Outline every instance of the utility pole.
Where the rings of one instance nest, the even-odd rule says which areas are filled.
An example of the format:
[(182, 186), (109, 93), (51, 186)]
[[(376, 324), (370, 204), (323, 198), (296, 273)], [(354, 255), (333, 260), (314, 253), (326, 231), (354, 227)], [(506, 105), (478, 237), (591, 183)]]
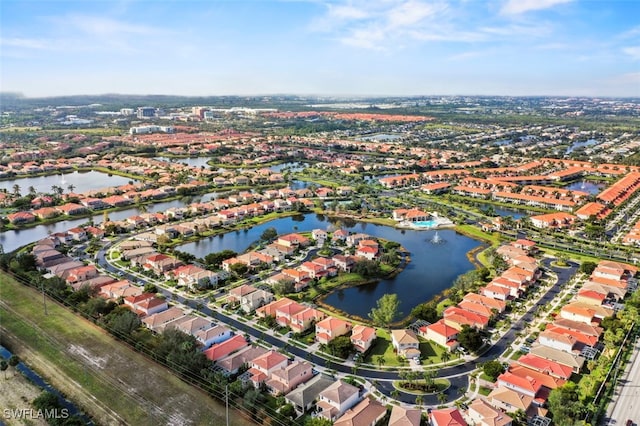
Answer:
[(43, 300), (44, 312), (45, 316), (49, 315), (48, 314), (46, 304), (46, 298), (44, 288), (44, 281), (41, 281), (41, 287)]

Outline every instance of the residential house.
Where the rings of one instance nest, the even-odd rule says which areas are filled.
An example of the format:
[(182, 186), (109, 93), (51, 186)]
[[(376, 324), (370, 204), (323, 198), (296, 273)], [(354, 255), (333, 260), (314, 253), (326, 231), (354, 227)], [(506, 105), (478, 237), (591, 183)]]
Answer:
[(571, 376), (573, 371), (572, 367), (563, 365), (551, 360), (539, 357), (530, 353), (522, 356), (517, 360), (517, 364), (532, 370), (554, 377), (565, 380), (568, 380)]
[(245, 347), (223, 358), (216, 361), (216, 367), (219, 367), (227, 375), (237, 374), (241, 368), (245, 368), (250, 361), (261, 356), (267, 352), (267, 350), (259, 346), (245, 346)]
[(416, 335), (412, 330), (406, 329), (401, 329), (399, 330), (392, 330), (391, 332), (392, 344), (398, 355), (407, 358), (419, 357), (421, 354), (419, 347), (419, 341)]
[(230, 338), (226, 340), (219, 343), (213, 344), (211, 347), (204, 351), (205, 356), (210, 360), (214, 362), (226, 357), (235, 352), (249, 345), (244, 337), (240, 335), (235, 335)]
[(457, 339), (456, 341), (460, 329), (447, 325), (446, 321), (441, 319), (435, 323), (425, 326), (420, 327), (418, 331), (419, 335), (426, 339), (434, 342), (446, 348), (450, 352), (455, 350), (459, 345)]
[(559, 332), (549, 330), (545, 330), (540, 333), (537, 340), (542, 345), (552, 348), (560, 350), (565, 352), (572, 353), (575, 349), (578, 343), (575, 337), (570, 335)]
[(272, 301), (274, 297), (272, 293), (261, 289), (246, 294), (240, 297), (240, 306), (243, 311), (247, 313), (253, 312), (258, 308)]
[(356, 350), (362, 353), (366, 352), (371, 346), (376, 338), (376, 332), (375, 328), (365, 326), (361, 325), (355, 325), (352, 330), (351, 337), (350, 336), (351, 342)]
[(274, 350), (271, 350), (261, 356), (256, 358), (249, 363), (249, 368), (248, 372), (250, 377), (249, 379), (254, 387), (258, 388), (261, 384), (266, 382), (271, 376), (271, 375), (275, 370), (282, 369), (288, 366), (289, 361), (288, 357), (281, 353)]
[(507, 415), (502, 411), (495, 408), (481, 398), (477, 398), (468, 406), (467, 415), (475, 426), (512, 426), (512, 418)]
[(443, 314), (445, 324), (455, 328), (460, 329), (465, 325), (481, 330), (484, 330), (488, 325), (489, 321), (489, 317), (485, 316), (463, 309), (453, 306), (451, 306), (445, 310)]
[(272, 394), (277, 395), (283, 395), (288, 393), (299, 385), (313, 378), (313, 366), (310, 362), (296, 360), (290, 364), (278, 369), (276, 369), (270, 374), (270, 379), (266, 381), (266, 385)]
[(334, 379), (323, 374), (318, 374), (305, 383), (300, 385), (289, 393), (285, 395), (285, 400), (294, 406), (297, 415), (301, 415), (311, 409), (316, 399), (320, 393), (335, 383)]
[(460, 412), (457, 408), (446, 408), (442, 409), (436, 409), (432, 410), (429, 414), (429, 418), (432, 426), (466, 426), (468, 425)]
[(571, 368), (574, 373), (580, 373), (581, 370), (585, 362), (585, 358), (575, 354), (569, 353), (553, 348), (538, 344), (533, 344), (529, 353), (538, 357), (553, 361), (557, 363)]
[(580, 302), (572, 302), (562, 307), (560, 313), (560, 317), (566, 319), (574, 321), (582, 322), (586, 324), (599, 324), (602, 319), (613, 316), (615, 310), (604, 306), (596, 306), (587, 304)]
[(222, 342), (229, 339), (233, 334), (231, 330), (225, 326), (221, 325), (216, 325), (208, 328), (202, 329), (195, 333), (196, 340), (202, 344), (205, 348), (209, 348), (211, 345)]
[(196, 336), (199, 332), (209, 330), (213, 327), (213, 322), (209, 319), (194, 315), (188, 315), (189, 318), (185, 320), (180, 322), (175, 328), (180, 331), (186, 334), (191, 335), (197, 338)]
[(152, 315), (169, 309), (166, 300), (155, 297), (155, 294), (151, 293), (143, 293), (135, 296), (129, 296), (124, 299), (124, 304), (139, 315), (144, 316)]
[(318, 394), (317, 410), (318, 416), (333, 422), (359, 401), (360, 397), (359, 389), (339, 379)]
[(506, 301), (500, 300), (482, 295), (474, 293), (469, 293), (464, 296), (463, 301), (466, 301), (474, 303), (478, 303), (483, 305), (489, 307), (492, 311), (495, 310), (500, 313), (504, 312), (506, 308)]
[(302, 333), (306, 331), (310, 328), (316, 323), (326, 318), (326, 314), (323, 312), (313, 308), (307, 308), (290, 316), (290, 320), (288, 325), (294, 333)]
[(387, 412), (385, 407), (374, 399), (364, 398), (362, 401), (352, 408), (348, 410), (334, 422), (334, 426), (374, 426), (384, 418)]
[(405, 408), (398, 405), (393, 405), (390, 415), (388, 426), (420, 426), (421, 422), (421, 410), (417, 409)]
[(328, 317), (316, 323), (315, 330), (316, 328), (316, 341), (322, 344), (327, 344), (335, 338), (346, 334), (352, 329), (352, 324), (346, 321), (332, 317)]
[(186, 316), (185, 312), (181, 309), (176, 307), (172, 307), (164, 311), (145, 317), (142, 322), (145, 326), (155, 332), (160, 333), (164, 330), (166, 324), (177, 319)]

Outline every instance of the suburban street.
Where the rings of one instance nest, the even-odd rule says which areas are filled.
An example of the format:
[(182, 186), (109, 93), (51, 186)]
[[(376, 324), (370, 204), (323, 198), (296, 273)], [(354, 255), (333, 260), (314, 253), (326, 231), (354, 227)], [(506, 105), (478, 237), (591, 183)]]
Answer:
[(622, 375), (618, 380), (618, 385), (614, 394), (610, 409), (602, 424), (609, 425), (621, 425), (625, 426), (627, 420), (632, 420), (635, 426), (640, 423), (640, 357), (637, 356), (640, 351), (640, 341), (636, 340), (633, 353), (630, 361), (627, 365)]
[[(570, 261), (568, 267), (562, 268), (552, 266), (552, 259), (547, 258), (542, 261), (543, 266), (553, 272), (557, 277), (557, 281), (518, 320), (514, 322), (509, 330), (503, 335), (485, 352), (477, 358), (466, 363), (438, 369), (435, 377), (446, 378), (452, 385), (444, 392), (448, 403), (458, 398), (468, 387), (469, 373), (476, 369), (478, 364), (497, 359), (516, 340), (516, 334), (525, 328), (526, 324), (531, 323), (539, 307), (550, 303), (569, 280), (577, 271), (578, 265)], [(286, 344), (287, 351), (294, 356), (310, 361), (321, 369), (326, 369), (349, 375), (353, 374), (353, 363), (330, 361), (318, 355), (312, 350), (302, 348), (286, 343), (287, 338), (278, 336), (269, 331), (265, 332), (218, 310), (210, 308), (205, 301), (187, 298), (177, 292), (165, 288), (159, 287), (159, 291), (168, 298), (192, 309), (197, 310), (248, 335), (253, 339), (262, 341), (276, 347), (282, 347)], [(398, 371), (372, 369), (362, 365), (357, 368), (356, 375), (376, 384), (376, 389), (389, 398), (395, 389), (392, 382), (399, 379)], [(111, 244), (106, 244), (96, 255), (96, 262), (107, 271), (115, 274), (121, 271), (106, 261), (106, 253)], [(416, 395), (400, 392), (396, 399), (409, 404), (415, 403)], [(436, 405), (440, 404), (435, 393), (423, 397), (423, 405)], [(125, 273), (122, 277), (135, 282), (146, 283), (147, 279)], [(119, 242), (127, 237), (114, 242)]]

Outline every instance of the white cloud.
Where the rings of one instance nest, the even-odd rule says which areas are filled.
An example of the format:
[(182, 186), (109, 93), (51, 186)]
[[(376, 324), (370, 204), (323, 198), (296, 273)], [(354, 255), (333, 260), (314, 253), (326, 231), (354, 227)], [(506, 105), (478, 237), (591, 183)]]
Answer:
[(13, 47), (25, 49), (45, 49), (50, 48), (48, 44), (45, 40), (29, 38), (0, 38), (0, 45), (8, 47)]
[(532, 11), (548, 9), (560, 4), (572, 2), (574, 0), (507, 0), (501, 9), (501, 13), (504, 15), (516, 15)]
[(622, 48), (623, 53), (624, 53), (629, 56), (634, 60), (640, 60), (640, 46), (628, 46), (630, 47), (626, 47)]

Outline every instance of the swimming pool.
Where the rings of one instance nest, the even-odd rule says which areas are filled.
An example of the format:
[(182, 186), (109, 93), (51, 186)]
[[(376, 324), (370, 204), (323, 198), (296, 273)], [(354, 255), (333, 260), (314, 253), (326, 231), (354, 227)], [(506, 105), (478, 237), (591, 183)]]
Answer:
[(427, 228), (432, 228), (436, 227), (439, 223), (435, 220), (431, 220), (427, 221), (416, 221), (411, 223), (412, 225), (416, 227)]

